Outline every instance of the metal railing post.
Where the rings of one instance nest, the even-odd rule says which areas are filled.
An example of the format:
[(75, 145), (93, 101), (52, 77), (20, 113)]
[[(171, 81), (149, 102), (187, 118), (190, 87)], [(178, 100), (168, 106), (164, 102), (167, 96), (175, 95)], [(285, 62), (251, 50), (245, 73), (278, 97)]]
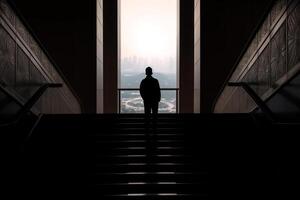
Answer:
[(30, 112), (32, 108), (35, 104), (45, 92), (48, 88), (58, 88), (63, 86), (63, 84), (51, 83), (48, 83), (41, 85), (39, 88), (28, 101), (24, 104), (23, 104), (17, 99), (8, 91), (2, 86), (4, 85), (0, 85), (0, 90), (4, 92), (7, 95), (22, 108), (16, 113), (16, 114), (14, 118), (12, 118), (11, 122), (5, 124), (1, 124), (0, 126), (7, 126), (12, 125), (18, 123), (20, 119), (25, 116), (28, 112)]
[(229, 81), (228, 86), (233, 87), (242, 87), (246, 92), (253, 100), (256, 104), (261, 110), (268, 118), (270, 121), (275, 122), (276, 120), (276, 119), (273, 113), (269, 107), (266, 104), (258, 95), (247, 83), (243, 82), (230, 82)]

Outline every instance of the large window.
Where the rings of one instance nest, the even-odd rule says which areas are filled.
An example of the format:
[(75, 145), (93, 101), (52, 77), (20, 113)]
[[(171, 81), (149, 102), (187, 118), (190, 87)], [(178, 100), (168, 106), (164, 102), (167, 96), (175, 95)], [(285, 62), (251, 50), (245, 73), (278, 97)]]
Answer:
[(154, 72), (153, 76), (159, 80), (162, 91), (162, 100), (160, 104), (159, 112), (170, 113), (175, 113), (177, 109), (178, 95), (177, 85), (178, 45), (178, 0), (119, 0), (119, 55), (120, 59), (119, 66), (119, 83), (120, 111), (123, 113), (138, 113), (143, 112), (143, 103), (138, 90), (140, 83), (145, 76), (145, 68), (148, 66), (152, 67)]

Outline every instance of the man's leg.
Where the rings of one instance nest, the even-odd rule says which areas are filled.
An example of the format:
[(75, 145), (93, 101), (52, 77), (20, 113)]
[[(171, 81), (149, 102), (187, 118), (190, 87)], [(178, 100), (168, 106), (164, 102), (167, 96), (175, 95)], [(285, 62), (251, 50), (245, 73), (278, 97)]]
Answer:
[(150, 128), (151, 118), (151, 103), (147, 102), (144, 101), (144, 105), (145, 119), (145, 126), (146, 142), (146, 156), (150, 156), (149, 153), (149, 152), (153, 152), (150, 150), (152, 149), (151, 134)]
[(145, 123), (147, 129), (149, 126), (151, 114), (151, 104), (147, 103), (149, 102), (144, 102), (144, 106), (145, 118)]
[(156, 129), (157, 121), (158, 110), (159, 106), (159, 102), (153, 102), (152, 105), (153, 119), (153, 125), (154, 129)]

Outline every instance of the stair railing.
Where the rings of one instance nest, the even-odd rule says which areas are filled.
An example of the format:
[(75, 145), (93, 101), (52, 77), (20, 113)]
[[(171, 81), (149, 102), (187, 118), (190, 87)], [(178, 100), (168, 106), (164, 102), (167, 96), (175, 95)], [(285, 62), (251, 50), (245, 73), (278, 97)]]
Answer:
[(270, 122), (275, 123), (277, 122), (276, 118), (274, 114), (271, 110), (266, 104), (259, 96), (247, 83), (243, 82), (229, 82), (228, 85), (230, 87), (242, 87), (245, 91), (251, 98), (261, 110), (266, 116)]
[(2, 126), (8, 126), (16, 124), (29, 112), (30, 112), (32, 108), (41, 97), (46, 91), (49, 88), (59, 88), (63, 86), (63, 84), (57, 83), (50, 83), (42, 84), (39, 88), (31, 97), (28, 101), (24, 104), (17, 99), (13, 94), (6, 89), (7, 85), (3, 83), (0, 83), (0, 90), (9, 97), (22, 108), (15, 114), (15, 115), (10, 122), (4, 124), (0, 124), (0, 128)]
[[(139, 92), (140, 90), (140, 88), (119, 88), (118, 91), (118, 112), (119, 114), (123, 114), (122, 111), (122, 92), (134, 91)], [(178, 114), (179, 112), (179, 99), (180, 89), (178, 88), (160, 88), (160, 91), (165, 92), (163, 91), (175, 92), (176, 104), (176, 108), (175, 113)]]

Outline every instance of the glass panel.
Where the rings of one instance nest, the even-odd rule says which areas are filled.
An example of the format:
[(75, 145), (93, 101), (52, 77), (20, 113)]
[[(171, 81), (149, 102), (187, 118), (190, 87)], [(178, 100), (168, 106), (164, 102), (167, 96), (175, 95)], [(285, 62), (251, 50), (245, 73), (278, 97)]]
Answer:
[[(120, 68), (121, 88), (130, 86), (138, 89), (140, 80), (144, 75), (145, 67), (150, 66), (153, 68), (154, 74), (158, 79), (162, 77), (166, 76), (170, 79), (176, 79), (177, 65), (177, 58), (178, 6), (178, 0), (120, 0), (120, 7)], [(161, 87), (171, 86), (169, 84), (161, 83)], [(133, 83), (128, 81), (128, 77), (132, 77)], [(176, 88), (176, 80), (171, 87)]]
[[(144, 105), (142, 99), (138, 90), (132, 90), (128, 91), (121, 91), (121, 113), (143, 113), (144, 111)], [(162, 91), (161, 94), (161, 101), (159, 105), (159, 113), (176, 113), (176, 107), (177, 109), (176, 101), (177, 97), (176, 90), (173, 90), (169, 91)]]
[[(149, 66), (153, 68), (153, 77), (158, 79), (161, 88), (177, 88), (177, 69), (178, 61), (177, 57), (178, 51), (178, 0), (119, 0), (119, 6), (120, 10), (119, 17), (120, 22), (119, 31), (119, 53), (120, 58), (119, 79), (119, 88), (127, 88), (138, 89), (142, 80), (145, 78), (145, 68)], [(140, 113), (144, 112), (143, 104), (138, 90), (134, 91), (121, 91), (120, 101), (120, 113)], [(162, 100), (159, 111), (162, 113), (175, 113), (177, 100), (176, 91), (162, 91)]]
[(121, 91), (121, 113), (143, 113), (144, 111), (144, 109), (142, 99), (138, 90), (134, 91)]
[(176, 91), (162, 91), (161, 94), (161, 101), (159, 107), (159, 113), (176, 113)]

